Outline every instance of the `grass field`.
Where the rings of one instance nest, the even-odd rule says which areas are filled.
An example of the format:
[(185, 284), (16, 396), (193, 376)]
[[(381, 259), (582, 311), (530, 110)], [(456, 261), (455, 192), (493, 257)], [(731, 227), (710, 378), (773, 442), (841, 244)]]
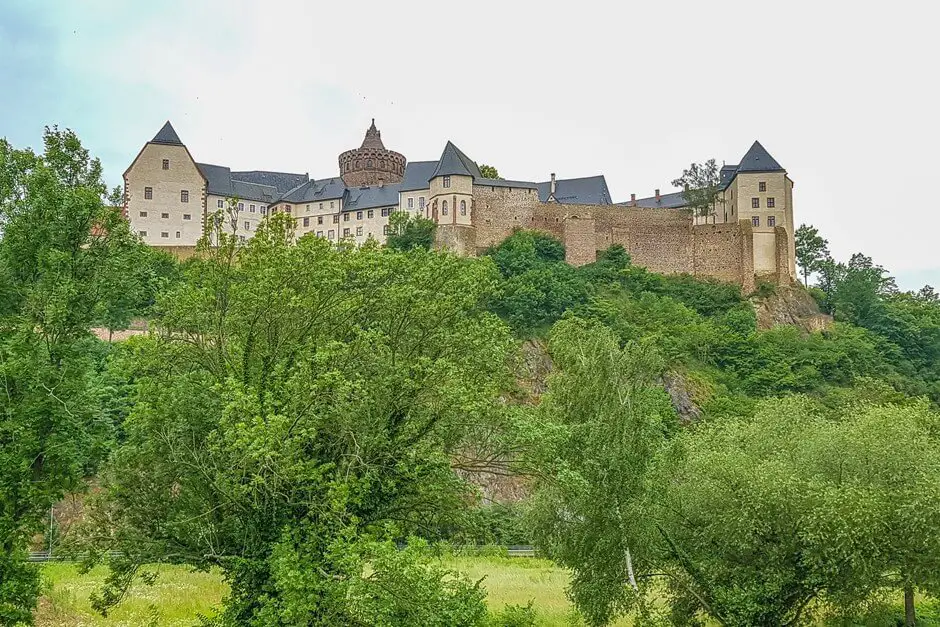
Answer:
[[(153, 586), (138, 584), (130, 592), (127, 598), (105, 619), (91, 609), (89, 595), (100, 586), (105, 575), (103, 567), (83, 576), (73, 564), (47, 564), (43, 568), (47, 589), (37, 613), (37, 625), (41, 627), (63, 626), (70, 627), (134, 627), (153, 624), (161, 627), (194, 625), (199, 614), (211, 614), (212, 608), (220, 602), (227, 589), (219, 574), (194, 572), (180, 566), (164, 566), (159, 569), (160, 575)], [(564, 591), (568, 578), (567, 573), (546, 560), (528, 558), (479, 557), (452, 557), (445, 561), (447, 566), (464, 573), (475, 580), (483, 578), (490, 607), (495, 610), (507, 604), (524, 604), (533, 599), (542, 626), (578, 625)], [(619, 626), (630, 624), (622, 621)]]

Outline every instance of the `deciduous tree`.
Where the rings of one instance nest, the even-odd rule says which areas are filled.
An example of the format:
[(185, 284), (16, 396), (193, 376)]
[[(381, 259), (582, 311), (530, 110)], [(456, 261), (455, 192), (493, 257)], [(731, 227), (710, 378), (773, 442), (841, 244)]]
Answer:
[(714, 159), (710, 159), (701, 164), (692, 163), (689, 168), (683, 171), (682, 175), (670, 183), (674, 186), (682, 189), (685, 200), (696, 216), (708, 216), (715, 212), (717, 204), (721, 201), (721, 180), (719, 167)]

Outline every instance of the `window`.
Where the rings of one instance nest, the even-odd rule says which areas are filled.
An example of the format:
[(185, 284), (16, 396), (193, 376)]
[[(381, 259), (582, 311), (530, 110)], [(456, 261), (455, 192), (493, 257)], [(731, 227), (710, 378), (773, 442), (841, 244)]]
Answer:
[(390, 225), (386, 224), (383, 229), (383, 234), (387, 236), (388, 235), (390, 234)]
[(414, 197), (409, 197), (407, 200), (407, 205), (408, 209), (413, 209), (414, 207)]
[(324, 231), (320, 230), (316, 232), (316, 236), (320, 238), (324, 237), (323, 236), (323, 232)]
[(759, 192), (766, 192), (766, 182), (765, 182), (761, 181), (763, 182), (759, 182)]
[(148, 216), (148, 212), (146, 211), (140, 211), (139, 213), (139, 217), (146, 217)]
[(374, 217), (374, 210), (368, 210), (367, 213), (367, 218), (371, 218), (370, 219)]
[(151, 200), (153, 196), (153, 188), (151, 187), (145, 187), (144, 190), (144, 198), (148, 200)]
[(381, 209), (381, 216), (384, 217), (388, 217), (390, 213), (390, 209), (388, 208), (385, 208)]
[(164, 219), (169, 219), (169, 213), (161, 213), (161, 218)]
[(358, 211), (356, 214), (356, 219), (358, 220), (362, 220), (363, 218), (363, 213), (362, 211)]
[(254, 213), (256, 212), (256, 205), (252, 204), (250, 205), (249, 206), (249, 212)]
[(309, 217), (304, 217), (303, 220), (303, 226), (305, 227), (309, 227)]
[(322, 225), (323, 223), (323, 216), (318, 216), (317, 219), (317, 223), (318, 225)]
[(250, 230), (250, 222), (248, 221), (244, 221), (244, 230)]
[(290, 206), (289, 204), (285, 206), (285, 212), (289, 214), (290, 212), (291, 214), (291, 204)]
[(442, 200), (442, 215), (448, 215), (448, 203), (445, 199), (443, 202)]
[(163, 159), (162, 162), (162, 169), (165, 170), (169, 170), (169, 168), (170, 164), (169, 159)]
[(333, 209), (334, 207), (334, 201), (331, 201), (330, 204), (330, 208)]
[(363, 232), (363, 228), (362, 226), (358, 226), (357, 228), (356, 226), (356, 235), (358, 236), (362, 236)]
[(183, 220), (191, 220), (191, 214), (183, 214)]
[(182, 203), (188, 203), (189, 201), (189, 191), (187, 190), (181, 190), (180, 195), (180, 199)]
[(305, 208), (306, 213), (307, 212), (310, 212), (310, 206), (308, 203)]
[(139, 236), (144, 237), (148, 236), (147, 235), (147, 231), (145, 230), (142, 230), (138, 231)]
[(332, 221), (334, 224), (338, 224), (339, 220), (339, 216), (337, 215), (333, 215), (332, 217)]
[(350, 229), (348, 228), (344, 228), (343, 231), (343, 237), (349, 237), (350, 235)]
[(217, 202), (217, 207), (220, 208), (224, 208), (224, 202), (222, 199), (218, 199)]
[(768, 216), (767, 221), (767, 226), (770, 227), (775, 227), (775, 216)]
[(422, 209), (422, 211), (425, 207), (425, 198), (423, 197), (419, 197), (419, 209)]
[(752, 226), (757, 227), (761, 226), (760, 225), (760, 217), (758, 216), (752, 216)]
[(267, 215), (267, 209), (265, 206), (261, 206), (260, 211), (261, 214), (263, 215)]
[(770, 208), (775, 208), (775, 198), (773, 197), (768, 197), (767, 200), (767, 207)]
[(443, 179), (443, 187), (446, 188), (450, 188), (451, 186), (451, 177), (449, 176), (444, 176)]
[(760, 199), (756, 197), (755, 197), (751, 199), (752, 204), (752, 208), (760, 208)]
[(323, 202), (319, 203), (319, 210), (323, 211), (323, 203), (321, 203)]
[(161, 232), (161, 238), (169, 238), (169, 232)]
[(348, 213), (344, 213), (343, 216), (343, 220), (345, 221), (349, 221), (350, 217), (350, 214)]
[(333, 240), (335, 238), (334, 229), (333, 231), (332, 229), (328, 231), (328, 238), (329, 240)]
[(465, 216), (466, 214), (466, 201), (461, 199), (460, 204), (460, 215)]
[(177, 238), (181, 238), (181, 233), (180, 231), (176, 231), (175, 236)]

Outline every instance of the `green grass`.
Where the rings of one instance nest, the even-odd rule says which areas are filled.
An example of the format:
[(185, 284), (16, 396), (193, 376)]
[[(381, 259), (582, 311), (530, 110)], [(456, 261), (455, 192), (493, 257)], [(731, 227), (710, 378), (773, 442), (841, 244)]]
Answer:
[[(74, 564), (48, 564), (42, 567), (47, 589), (36, 616), (38, 627), (66, 626), (71, 627), (127, 627), (153, 624), (161, 627), (192, 626), (198, 614), (210, 614), (228, 591), (218, 572), (202, 573), (179, 566), (162, 566), (158, 567), (159, 576), (152, 587), (138, 582), (129, 592), (125, 600), (104, 619), (91, 608), (89, 596), (101, 586), (107, 571), (99, 567), (82, 576)], [(443, 560), (447, 567), (464, 573), (474, 580), (483, 579), (490, 609), (497, 610), (508, 604), (524, 605), (532, 600), (537, 610), (540, 624), (546, 627), (577, 624), (565, 591), (568, 580), (568, 574), (549, 561), (540, 559), (479, 556), (470, 557), (456, 556)]]

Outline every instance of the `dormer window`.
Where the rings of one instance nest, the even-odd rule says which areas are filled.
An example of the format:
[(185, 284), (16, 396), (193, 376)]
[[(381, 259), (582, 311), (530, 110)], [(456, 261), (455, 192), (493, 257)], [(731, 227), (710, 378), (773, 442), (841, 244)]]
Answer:
[(450, 188), (451, 186), (451, 177), (449, 176), (444, 176), (443, 179), (443, 187), (446, 188)]

